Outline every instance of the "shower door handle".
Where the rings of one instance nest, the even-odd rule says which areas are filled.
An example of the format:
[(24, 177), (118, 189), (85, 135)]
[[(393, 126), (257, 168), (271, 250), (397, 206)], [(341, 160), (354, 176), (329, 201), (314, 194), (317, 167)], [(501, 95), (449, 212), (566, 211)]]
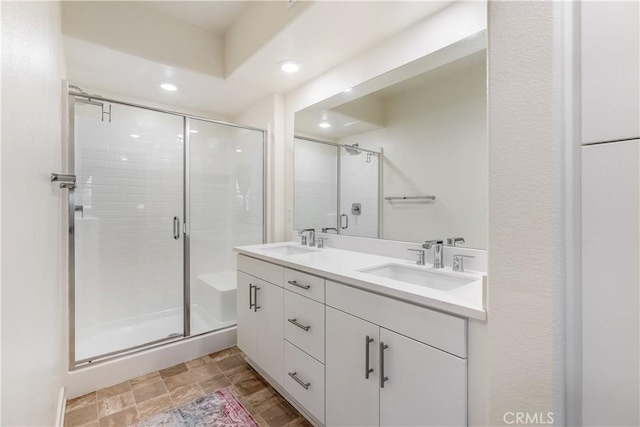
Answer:
[[(341, 214), (340, 217), (340, 228), (343, 229), (347, 229), (349, 224), (349, 219), (347, 214)], [(346, 220), (346, 221), (345, 225), (341, 225), (343, 224), (342, 218), (344, 217)]]
[(180, 237), (180, 221), (179, 217), (175, 216), (173, 219), (173, 233), (174, 239), (179, 239)]

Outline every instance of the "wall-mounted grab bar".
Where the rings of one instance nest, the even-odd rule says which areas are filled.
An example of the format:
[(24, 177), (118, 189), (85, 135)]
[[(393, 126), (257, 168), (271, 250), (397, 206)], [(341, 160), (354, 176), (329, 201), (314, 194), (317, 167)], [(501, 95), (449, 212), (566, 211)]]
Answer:
[(427, 195), (425, 196), (393, 196), (385, 197), (384, 199), (389, 201), (396, 200), (434, 200), (437, 198), (433, 195)]

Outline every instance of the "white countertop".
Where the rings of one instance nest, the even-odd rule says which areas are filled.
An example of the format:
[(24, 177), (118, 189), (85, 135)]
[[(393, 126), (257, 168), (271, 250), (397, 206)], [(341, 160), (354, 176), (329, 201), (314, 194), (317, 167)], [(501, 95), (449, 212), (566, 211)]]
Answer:
[[(466, 271), (461, 273), (453, 272), (451, 268), (435, 269), (430, 265), (418, 266), (413, 261), (327, 247), (306, 253), (291, 255), (283, 255), (272, 253), (265, 249), (281, 246), (302, 246), (296, 242), (279, 243), (234, 247), (235, 251), (241, 254), (319, 276), (348, 285), (460, 316), (480, 320), (486, 320), (485, 299), (486, 275), (480, 272)], [(399, 264), (443, 274), (449, 274), (475, 280), (468, 284), (448, 291), (444, 291), (373, 275), (358, 270), (379, 266), (386, 264)]]

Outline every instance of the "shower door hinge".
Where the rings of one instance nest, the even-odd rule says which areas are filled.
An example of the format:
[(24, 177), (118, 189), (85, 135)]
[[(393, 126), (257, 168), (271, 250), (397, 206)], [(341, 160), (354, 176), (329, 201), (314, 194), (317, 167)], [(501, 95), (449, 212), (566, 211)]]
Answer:
[(74, 189), (76, 185), (76, 176), (69, 174), (63, 174), (51, 173), (50, 178), (52, 182), (60, 182), (60, 188)]

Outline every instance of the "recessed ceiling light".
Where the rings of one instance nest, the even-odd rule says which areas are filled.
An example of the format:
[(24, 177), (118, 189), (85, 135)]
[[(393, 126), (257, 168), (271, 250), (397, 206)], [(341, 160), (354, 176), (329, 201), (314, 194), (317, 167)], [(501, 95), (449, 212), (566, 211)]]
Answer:
[(281, 70), (287, 73), (294, 73), (300, 70), (300, 63), (296, 61), (292, 60), (284, 60), (279, 63)]
[(238, 149), (240, 148), (236, 149), (236, 152), (241, 153), (242, 151), (242, 149)]
[(197, 130), (190, 130), (190, 133), (196, 134), (200, 131)]
[(177, 91), (177, 86), (174, 85), (169, 83), (163, 83), (159, 86), (164, 90), (169, 91)]
[(331, 124), (327, 122), (323, 122), (319, 123), (319, 125), (321, 128), (327, 128), (331, 127)]
[(141, 136), (137, 134), (131, 134), (130, 137), (134, 138), (138, 138)]

